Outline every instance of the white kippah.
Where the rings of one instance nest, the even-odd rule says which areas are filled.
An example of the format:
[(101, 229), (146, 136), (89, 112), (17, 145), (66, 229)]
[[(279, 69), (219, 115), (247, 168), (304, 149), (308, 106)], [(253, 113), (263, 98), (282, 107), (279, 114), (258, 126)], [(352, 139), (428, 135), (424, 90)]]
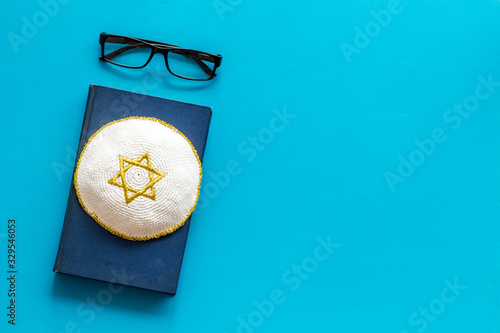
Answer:
[(200, 161), (195, 149), (187, 138), (174, 127), (156, 118), (131, 117), (112, 122), (104, 126), (92, 135), (82, 152), (78, 162), (74, 180), (77, 196), (84, 210), (103, 227), (114, 234), (129, 240), (145, 240), (162, 236), (172, 232), (181, 227), (193, 211), (198, 199), (202, 173)]

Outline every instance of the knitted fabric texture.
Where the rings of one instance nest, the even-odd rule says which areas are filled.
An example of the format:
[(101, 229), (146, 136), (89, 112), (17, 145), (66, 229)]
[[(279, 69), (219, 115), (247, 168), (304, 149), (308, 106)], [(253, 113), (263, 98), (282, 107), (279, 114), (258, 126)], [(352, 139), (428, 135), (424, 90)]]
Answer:
[(91, 137), (82, 152), (75, 172), (74, 183), (79, 201), (86, 212), (97, 222), (106, 229), (116, 235), (129, 240), (145, 240), (162, 236), (172, 232), (181, 227), (193, 211), (198, 199), (201, 180), (201, 164), (195, 149), (187, 138), (174, 127), (155, 118), (131, 117), (112, 122), (104, 126)]

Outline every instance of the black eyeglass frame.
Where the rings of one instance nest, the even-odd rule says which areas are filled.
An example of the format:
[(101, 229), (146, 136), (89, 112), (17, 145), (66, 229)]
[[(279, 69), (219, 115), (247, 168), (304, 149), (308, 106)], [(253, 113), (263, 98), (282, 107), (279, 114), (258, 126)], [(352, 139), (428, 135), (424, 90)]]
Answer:
[[(190, 49), (183, 48), (173, 45), (139, 38), (103, 33), (100, 34), (101, 55), (100, 60), (108, 62), (118, 66), (134, 69), (139, 69), (147, 66), (156, 53), (160, 53), (164, 56), (167, 69), (173, 75), (180, 78), (197, 81), (207, 81), (213, 79), (216, 75), (215, 71), (220, 66), (222, 59), (221, 55)], [(168, 62), (168, 53), (170, 52), (180, 54), (193, 59), (209, 76), (208, 78), (193, 78), (180, 75), (173, 72), (170, 68)], [(129, 66), (118, 63), (111, 60), (116, 56), (132, 48), (142, 47), (146, 46), (151, 49), (151, 53), (145, 64), (141, 66)], [(108, 38), (118, 38), (136, 41), (140, 44), (130, 45), (114, 51), (106, 55), (105, 52), (105, 43)], [(202, 60), (215, 63), (213, 69), (207, 66)]]

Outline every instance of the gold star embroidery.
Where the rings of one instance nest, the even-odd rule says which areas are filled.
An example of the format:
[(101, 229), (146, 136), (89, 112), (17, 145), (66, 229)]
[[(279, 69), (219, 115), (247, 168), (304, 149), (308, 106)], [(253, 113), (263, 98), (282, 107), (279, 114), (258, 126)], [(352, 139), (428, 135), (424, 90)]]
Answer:
[[(153, 168), (150, 162), (149, 153), (147, 152), (136, 160), (134, 160), (121, 156), (120, 157), (120, 171), (111, 179), (107, 182), (110, 184), (124, 189), (124, 195), (126, 203), (128, 204), (138, 197), (143, 196), (153, 200), (155, 200), (155, 193), (154, 184), (163, 178), (165, 174)], [(134, 189), (127, 185), (125, 174), (132, 166), (137, 166), (147, 170), (149, 175), (149, 183), (140, 190)], [(116, 181), (121, 177), (121, 183)], [(146, 164), (141, 162), (146, 159)], [(149, 189), (151, 193), (146, 193)], [(129, 192), (133, 193), (130, 197)], [(128, 165), (124, 166), (126, 162)]]

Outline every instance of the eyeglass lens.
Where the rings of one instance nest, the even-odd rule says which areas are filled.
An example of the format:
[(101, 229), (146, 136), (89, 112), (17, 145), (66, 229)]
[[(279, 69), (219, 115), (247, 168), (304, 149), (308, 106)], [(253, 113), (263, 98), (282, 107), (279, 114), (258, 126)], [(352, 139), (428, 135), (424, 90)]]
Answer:
[(145, 44), (131, 39), (123, 38), (108, 37), (104, 44), (104, 54), (105, 58), (117, 64), (129, 67), (141, 67), (145, 65), (151, 56), (152, 48)]
[(169, 51), (167, 57), (167, 61), (169, 69), (173, 74), (183, 77), (199, 79), (207, 79), (210, 77), (214, 67), (214, 63), (205, 60), (197, 59), (180, 54), (173, 51)]

